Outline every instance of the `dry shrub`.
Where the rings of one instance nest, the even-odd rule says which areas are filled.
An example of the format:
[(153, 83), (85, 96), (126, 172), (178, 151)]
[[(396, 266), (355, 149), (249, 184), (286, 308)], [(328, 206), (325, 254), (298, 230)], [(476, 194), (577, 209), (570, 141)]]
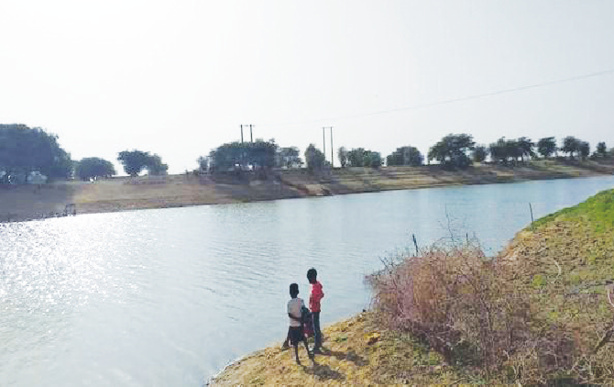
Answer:
[(497, 265), (494, 261), (487, 259), (477, 244), (469, 243), (462, 246), (433, 246), (420, 256), (409, 257), (398, 262), (385, 261), (385, 269), (369, 277), (368, 281), (374, 290), (374, 306), (383, 322), (391, 328), (408, 332), (425, 341), (434, 349), (442, 354), (450, 364), (472, 366), (500, 380), (500, 375), (505, 375), (505, 381), (520, 381), (524, 383), (544, 383), (555, 370), (572, 368), (573, 340), (553, 326), (545, 327), (532, 312), (528, 292), (505, 279), (510, 277), (507, 265)]

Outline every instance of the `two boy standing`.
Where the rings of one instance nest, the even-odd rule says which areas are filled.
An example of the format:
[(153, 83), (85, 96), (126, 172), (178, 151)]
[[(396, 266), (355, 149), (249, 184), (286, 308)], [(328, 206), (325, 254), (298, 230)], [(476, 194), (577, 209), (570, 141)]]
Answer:
[(322, 335), (320, 327), (320, 322), (321, 300), (324, 296), (321, 283), (317, 279), (317, 272), (315, 268), (310, 268), (307, 273), (307, 278), (311, 285), (311, 290), (309, 302), (309, 309), (311, 310), (313, 321), (313, 327), (315, 342), (312, 352), (309, 351), (303, 328), (303, 309), (305, 308), (303, 300), (298, 297), (298, 284), (294, 283), (290, 285), (290, 292), (291, 300), (287, 303), (287, 308), (289, 319), (289, 328), (287, 337), (283, 345), (282, 349), (288, 348), (288, 340), (295, 349), (296, 363), (300, 364), (298, 353), (298, 345), (302, 340), (310, 358), (313, 360), (313, 354), (321, 353)]

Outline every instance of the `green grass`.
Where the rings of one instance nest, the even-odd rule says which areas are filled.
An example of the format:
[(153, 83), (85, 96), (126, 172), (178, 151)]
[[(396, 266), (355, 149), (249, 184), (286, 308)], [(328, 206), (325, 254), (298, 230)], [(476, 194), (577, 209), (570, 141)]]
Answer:
[(535, 221), (530, 227), (534, 229), (556, 220), (576, 222), (580, 221), (590, 223), (596, 233), (603, 233), (614, 229), (614, 189), (601, 192), (576, 206), (564, 209)]
[(573, 351), (576, 367), (562, 370), (576, 381), (610, 384), (614, 383), (614, 343), (607, 344), (595, 352), (598, 344), (612, 325), (614, 310), (608, 303), (606, 287), (608, 280), (614, 279), (614, 190), (605, 190), (575, 206), (563, 209), (536, 221), (516, 236), (505, 254), (514, 257), (516, 275), (514, 282), (516, 287), (526, 287), (531, 306), (541, 329), (566, 336), (573, 345)]

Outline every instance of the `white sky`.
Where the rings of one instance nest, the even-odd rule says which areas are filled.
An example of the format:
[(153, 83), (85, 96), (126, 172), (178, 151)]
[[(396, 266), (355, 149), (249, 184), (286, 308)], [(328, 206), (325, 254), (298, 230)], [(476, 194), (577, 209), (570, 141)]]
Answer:
[[(432, 144), (448, 133), (468, 132), (480, 143), (490, 143), (501, 137), (578, 136), (594, 145), (601, 140), (614, 147), (614, 72), (574, 81), (416, 109), (412, 107), (575, 77), (614, 69), (614, 0), (543, 1), (539, 0), (425, 1), (352, 0), (302, 1), (79, 0), (0, 0), (0, 123), (23, 123), (31, 127), (39, 126), (60, 136), (60, 144), (76, 158), (96, 156), (115, 162), (118, 151), (135, 148), (159, 154), (173, 173), (196, 168), (196, 159), (218, 145), (240, 139), (239, 124), (254, 124), (254, 138), (274, 139), (282, 146), (297, 146), (303, 151), (310, 142), (322, 147), (322, 126), (334, 126), (334, 147), (363, 147), (381, 152), (384, 157), (399, 146), (416, 145), (424, 154)], [(371, 113), (411, 107), (384, 114)]]

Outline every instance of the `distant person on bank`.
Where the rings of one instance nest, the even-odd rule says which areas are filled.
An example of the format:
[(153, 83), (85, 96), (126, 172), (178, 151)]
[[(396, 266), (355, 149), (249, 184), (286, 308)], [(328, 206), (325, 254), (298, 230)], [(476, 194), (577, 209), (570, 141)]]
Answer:
[(324, 296), (322, 284), (317, 279), (317, 272), (315, 268), (310, 268), (307, 273), (307, 278), (311, 286), (311, 291), (309, 301), (309, 307), (313, 316), (313, 321), (315, 341), (313, 353), (321, 353), (322, 343), (322, 335), (320, 327), (321, 300)]
[(289, 288), (289, 291), (291, 298), (287, 305), (287, 310), (289, 318), (289, 330), (288, 334), (291, 344), (294, 348), (296, 360), (297, 364), (301, 365), (298, 353), (298, 346), (300, 342), (303, 342), (309, 357), (313, 361), (313, 355), (310, 351), (305, 336), (303, 328), (303, 320), (302, 316), (305, 305), (303, 300), (297, 297), (299, 293), (298, 284), (292, 283)]

